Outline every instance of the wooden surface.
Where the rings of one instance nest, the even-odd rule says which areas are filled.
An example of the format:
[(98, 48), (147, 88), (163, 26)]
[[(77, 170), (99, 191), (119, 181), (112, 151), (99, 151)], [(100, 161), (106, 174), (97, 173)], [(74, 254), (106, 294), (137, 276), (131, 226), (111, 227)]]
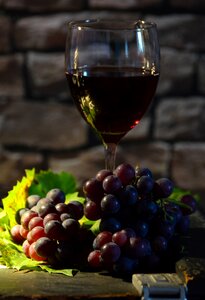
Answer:
[[(102, 273), (83, 273), (79, 272), (73, 277), (68, 277), (63, 275), (53, 274), (49, 274), (45, 272), (33, 272), (17, 271), (9, 269), (0, 269), (0, 300), (4, 299), (5, 300), (31, 300), (38, 299), (47, 300), (90, 299), (94, 300), (99, 299), (139, 299), (137, 292), (131, 282), (127, 282), (122, 279), (112, 277)], [(203, 215), (198, 212), (192, 217), (192, 227), (190, 230), (190, 235), (187, 239), (188, 255), (195, 258), (205, 258), (205, 244), (204, 240), (205, 236), (205, 223)], [(195, 295), (193, 299), (202, 300), (202, 299), (196, 297), (199, 291), (195, 290), (190, 292), (191, 295)], [(205, 291), (203, 297), (205, 300)], [(191, 300), (193, 298), (187, 298)]]

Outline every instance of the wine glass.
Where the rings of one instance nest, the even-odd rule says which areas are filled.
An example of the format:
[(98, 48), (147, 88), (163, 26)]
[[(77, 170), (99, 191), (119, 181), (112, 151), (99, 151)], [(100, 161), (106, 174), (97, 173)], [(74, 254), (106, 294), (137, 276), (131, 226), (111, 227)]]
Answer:
[(93, 128), (104, 145), (105, 151), (105, 165), (106, 169), (113, 170), (115, 166), (115, 160), (116, 146), (122, 138), (129, 131), (138, 124), (148, 107), (155, 93), (159, 77), (160, 52), (156, 24), (149, 22), (143, 21), (87, 19), (87, 20), (69, 22), (68, 27), (65, 55), (65, 72), (72, 96), (77, 107), (85, 121)]

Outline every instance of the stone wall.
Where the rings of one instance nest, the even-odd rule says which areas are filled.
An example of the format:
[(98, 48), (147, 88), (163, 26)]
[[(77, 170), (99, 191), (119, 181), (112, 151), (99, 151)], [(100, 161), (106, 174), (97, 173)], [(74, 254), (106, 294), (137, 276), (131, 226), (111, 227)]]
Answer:
[(141, 18), (157, 22), (161, 47), (161, 76), (156, 96), (149, 110), (141, 123), (122, 140), (117, 155), (117, 163), (128, 161), (134, 165), (139, 164), (149, 167), (153, 170), (156, 176), (168, 176), (174, 180), (177, 185), (186, 189), (197, 190), (205, 190), (204, 178), (205, 174), (205, 52), (205, 0), (43, 0), (0, 0), (0, 186), (2, 197), (24, 173), (25, 168), (45, 169), (50, 168), (55, 171), (68, 171), (76, 175), (80, 184), (87, 178), (93, 176), (98, 169), (103, 168), (103, 150), (97, 139), (81, 118), (73, 105), (64, 75), (64, 51), (66, 31), (66, 22), (72, 19), (78, 19), (102, 17), (113, 18)]

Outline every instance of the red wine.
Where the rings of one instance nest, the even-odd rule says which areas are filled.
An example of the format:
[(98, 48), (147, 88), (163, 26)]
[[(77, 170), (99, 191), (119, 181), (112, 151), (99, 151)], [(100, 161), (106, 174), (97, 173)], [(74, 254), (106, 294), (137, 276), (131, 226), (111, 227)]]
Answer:
[(76, 70), (66, 74), (67, 79), (69, 84), (72, 96), (76, 104), (84, 119), (94, 128), (101, 139), (106, 143), (118, 143), (121, 138), (131, 129), (136, 125), (137, 125), (146, 111), (154, 95), (157, 85), (159, 75), (148, 72), (143, 72), (143, 70), (134, 68), (120, 68), (120, 69), (104, 67), (94, 67), (96, 68)]

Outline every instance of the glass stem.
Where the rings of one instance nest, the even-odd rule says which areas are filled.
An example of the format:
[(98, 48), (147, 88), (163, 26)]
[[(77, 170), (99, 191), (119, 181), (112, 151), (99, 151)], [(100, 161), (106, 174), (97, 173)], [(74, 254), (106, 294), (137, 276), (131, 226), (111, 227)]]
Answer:
[(105, 168), (112, 171), (115, 169), (115, 165), (116, 151), (117, 145), (113, 143), (109, 143), (104, 145), (105, 151)]

